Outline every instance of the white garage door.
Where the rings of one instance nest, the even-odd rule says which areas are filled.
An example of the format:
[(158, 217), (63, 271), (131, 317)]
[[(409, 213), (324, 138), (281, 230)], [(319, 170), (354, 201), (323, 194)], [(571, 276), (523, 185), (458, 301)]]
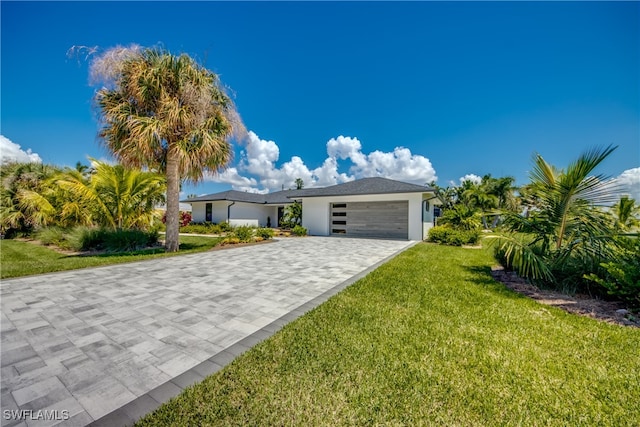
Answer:
[(335, 235), (345, 235), (355, 237), (368, 237), (402, 239), (408, 239), (408, 201), (389, 201), (385, 202), (363, 202), (331, 203), (331, 233)]

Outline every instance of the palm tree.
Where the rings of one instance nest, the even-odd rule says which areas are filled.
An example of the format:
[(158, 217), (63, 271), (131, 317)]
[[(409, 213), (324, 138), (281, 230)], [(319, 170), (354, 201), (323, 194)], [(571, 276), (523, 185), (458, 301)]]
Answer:
[(206, 172), (215, 173), (232, 159), (232, 150), (229, 140), (236, 133), (244, 129), (231, 100), (222, 88), (217, 75), (201, 66), (185, 54), (175, 56), (163, 50), (132, 47), (110, 49), (92, 63), (92, 75), (106, 86), (97, 92), (96, 100), (102, 115), (103, 125), (99, 134), (103, 142), (120, 162), (127, 167), (147, 168), (165, 174), (167, 190), (166, 231), (166, 250), (172, 252), (177, 251), (179, 246), (179, 189), (183, 179), (195, 183), (202, 180)]
[(164, 202), (164, 193), (166, 189), (163, 176), (155, 173), (126, 168), (121, 165), (113, 165), (103, 162), (92, 160), (92, 166), (94, 171), (89, 180), (85, 179), (80, 171), (69, 169), (55, 177), (54, 181), (60, 189), (68, 194), (62, 206), (63, 216), (79, 215), (84, 212), (83, 222), (95, 223), (102, 226), (114, 229), (126, 229), (133, 228), (146, 229), (152, 224), (156, 205)]
[(463, 195), (463, 199), (468, 207), (472, 209), (477, 208), (482, 212), (481, 218), (484, 229), (488, 229), (487, 214), (492, 210), (498, 208), (498, 197), (487, 192), (484, 186), (474, 184), (464, 191)]
[(46, 181), (53, 175), (59, 171), (55, 166), (38, 163), (13, 163), (3, 165), (0, 169), (0, 233), (5, 234), (16, 231), (28, 232), (34, 228), (48, 224), (55, 220), (55, 209), (43, 194), (47, 187)]
[(528, 187), (528, 196), (536, 202), (536, 210), (532, 211), (529, 217), (523, 217), (515, 213), (507, 213), (504, 224), (512, 231), (526, 234), (526, 238), (506, 237), (497, 237), (501, 240), (499, 251), (505, 262), (525, 277), (533, 279), (542, 279), (549, 282), (555, 282), (554, 272), (571, 260), (591, 265), (598, 265), (598, 261), (606, 257), (611, 234), (611, 228), (604, 212), (595, 207), (607, 205), (615, 201), (615, 191), (610, 180), (602, 175), (591, 175), (595, 168), (618, 147), (609, 147), (590, 150), (583, 154), (564, 171), (557, 169), (550, 165), (539, 155), (534, 155), (534, 166), (530, 174), (531, 183)]
[(457, 193), (455, 187), (447, 186), (449, 187), (442, 187), (437, 184), (436, 181), (432, 181), (426, 185), (434, 189), (437, 196), (442, 203), (442, 209), (448, 209), (452, 208), (456, 203)]
[(635, 205), (635, 200), (626, 196), (622, 196), (618, 202), (614, 205), (612, 210), (615, 220), (615, 229), (622, 231), (631, 231), (640, 226), (640, 220), (638, 217), (640, 214), (640, 206)]
[(514, 193), (517, 189), (514, 184), (515, 182), (515, 178), (510, 176), (498, 178), (490, 178), (487, 183), (487, 191), (498, 198), (498, 205), (499, 209), (517, 211), (517, 202)]
[(480, 229), (482, 216), (474, 209), (471, 208), (464, 204), (457, 204), (450, 208), (445, 210), (443, 214), (438, 220), (438, 225), (445, 225), (456, 229), (469, 230), (476, 230)]

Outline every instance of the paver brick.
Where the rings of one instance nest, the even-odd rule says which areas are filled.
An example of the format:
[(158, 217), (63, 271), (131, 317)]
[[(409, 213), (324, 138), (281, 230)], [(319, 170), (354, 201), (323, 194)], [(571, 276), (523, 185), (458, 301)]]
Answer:
[[(290, 321), (341, 290), (365, 269), (410, 246), (410, 242), (309, 237), (305, 239), (285, 239), (271, 245), (250, 246), (177, 257), (170, 262), (155, 260), (4, 280), (1, 288), (1, 392), (15, 400), (13, 404), (33, 408), (63, 404), (73, 408), (71, 418), (59, 424), (83, 426), (97, 419), (96, 425), (120, 425), (124, 422), (132, 422), (135, 415), (173, 397), (185, 386), (216, 372), (240, 354), (278, 330)], [(295, 260), (282, 269), (282, 258)], [(343, 254), (339, 262), (334, 259), (337, 253)]]

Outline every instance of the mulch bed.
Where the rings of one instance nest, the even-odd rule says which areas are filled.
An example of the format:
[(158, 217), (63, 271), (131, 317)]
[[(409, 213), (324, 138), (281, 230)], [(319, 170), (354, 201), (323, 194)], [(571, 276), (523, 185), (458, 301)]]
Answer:
[(271, 239), (256, 242), (234, 243), (220, 244), (208, 250), (212, 251), (228, 249), (240, 247), (257, 245), (271, 243), (275, 242), (275, 240)]
[(603, 321), (616, 324), (633, 327), (640, 327), (640, 316), (635, 316), (630, 313), (622, 313), (617, 310), (624, 310), (627, 308), (621, 302), (609, 301), (594, 298), (588, 295), (584, 295), (578, 294), (571, 296), (554, 291), (541, 289), (529, 283), (514, 272), (506, 271), (501, 267), (494, 267), (492, 270), (492, 275), (494, 279), (502, 283), (509, 289), (533, 299), (543, 304), (558, 307), (568, 312), (597, 319)]

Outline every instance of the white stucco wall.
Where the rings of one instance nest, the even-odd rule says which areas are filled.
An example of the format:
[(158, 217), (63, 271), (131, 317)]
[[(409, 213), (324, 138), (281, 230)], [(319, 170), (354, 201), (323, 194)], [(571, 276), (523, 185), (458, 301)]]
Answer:
[[(426, 239), (428, 235), (428, 230), (434, 226), (434, 205), (440, 205), (441, 203), (438, 198), (434, 198), (434, 195), (430, 193), (423, 194), (423, 206), (424, 210), (423, 217), (423, 239)], [(429, 205), (427, 207), (425, 202)]]
[[(303, 207), (303, 217), (302, 224), (308, 231), (310, 235), (326, 236), (330, 235), (330, 209), (331, 203), (378, 201), (408, 201), (408, 236), (410, 240), (422, 240), (427, 237), (423, 233), (425, 229), (422, 218), (423, 200), (423, 193), (398, 193), (396, 194), (386, 194), (351, 196), (311, 197), (302, 199)], [(432, 225), (433, 205), (430, 202), (430, 222)], [(431, 197), (428, 194), (426, 198)]]
[[(244, 222), (254, 224), (256, 220), (260, 226), (267, 226), (267, 217), (271, 217), (271, 225), (275, 228), (277, 220), (277, 207), (260, 204), (237, 202), (230, 207), (230, 217), (234, 220), (248, 220)], [(192, 207), (192, 221), (197, 223), (204, 222), (206, 217), (206, 203), (212, 203), (212, 222), (217, 223), (225, 222), (227, 219), (227, 211), (228, 207), (233, 202), (225, 201), (215, 201), (213, 202), (193, 202)]]
[(205, 203), (196, 202), (192, 202), (192, 222), (199, 223), (204, 222), (205, 220)]
[(226, 221), (227, 217), (227, 206), (232, 202), (222, 201), (216, 201), (212, 202), (192, 202), (192, 222), (199, 223), (205, 222), (206, 218), (206, 203), (212, 203), (212, 217), (211, 222), (218, 223)]
[(315, 197), (317, 198), (305, 198), (302, 202), (302, 226), (305, 227), (310, 235), (323, 236), (328, 236), (330, 223), (329, 221), (330, 209), (330, 204), (333, 199)]

